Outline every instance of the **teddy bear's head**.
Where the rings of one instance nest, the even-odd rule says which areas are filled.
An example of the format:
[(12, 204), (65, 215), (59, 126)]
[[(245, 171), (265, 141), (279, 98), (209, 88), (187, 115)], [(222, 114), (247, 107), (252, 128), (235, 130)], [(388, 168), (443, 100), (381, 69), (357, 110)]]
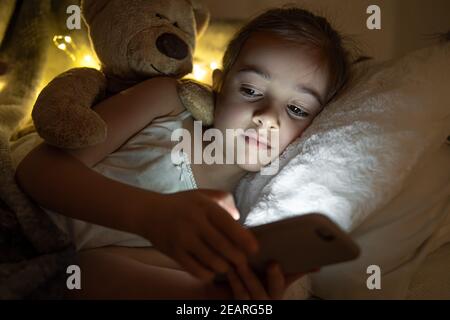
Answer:
[(90, 38), (94, 49), (102, 65), (104, 72), (112, 76), (126, 80), (138, 80), (155, 76), (164, 75), (180, 77), (192, 71), (193, 53), (197, 36), (202, 33), (207, 26), (209, 19), (208, 11), (199, 0), (83, 0), (82, 3), (84, 20), (88, 26)]

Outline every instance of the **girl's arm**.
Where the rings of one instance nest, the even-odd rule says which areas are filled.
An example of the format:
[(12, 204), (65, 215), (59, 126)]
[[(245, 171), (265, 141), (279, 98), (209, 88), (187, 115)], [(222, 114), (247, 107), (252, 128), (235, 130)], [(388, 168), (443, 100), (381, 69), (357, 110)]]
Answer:
[(16, 172), (16, 179), (23, 190), (28, 194), (40, 205), (66, 216), (82, 220), (120, 230), (142, 235), (141, 213), (146, 212), (150, 214), (160, 211), (157, 205), (164, 202), (164, 195), (152, 192), (121, 183), (108, 178), (91, 169), (75, 158), (64, 151), (45, 144), (41, 144), (31, 152), (20, 164)]
[(129, 139), (145, 127), (153, 120), (158, 117), (177, 114), (183, 111), (184, 108), (178, 96), (177, 87), (177, 80), (165, 77), (159, 77), (148, 80), (133, 87), (117, 94), (101, 102), (93, 108), (107, 124), (107, 136), (104, 142), (91, 147), (74, 150), (66, 150), (68, 152), (88, 166), (93, 166), (122, 145)]
[[(136, 233), (134, 222), (133, 213), (139, 209), (132, 206), (142, 206), (143, 198), (156, 206), (161, 195), (156, 193), (145, 191), (145, 198), (142, 190), (109, 179), (88, 168), (94, 165), (119, 147), (153, 120), (158, 117), (181, 112), (183, 108), (178, 98), (176, 87), (176, 80), (169, 78), (153, 78), (103, 101), (94, 108), (107, 124), (108, 132), (106, 139), (103, 143), (95, 146), (76, 150), (64, 151), (44, 144), (31, 151), (19, 165), (16, 174), (17, 179), (22, 188), (42, 206), (71, 217), (118, 229)], [(124, 212), (130, 213), (124, 216)]]

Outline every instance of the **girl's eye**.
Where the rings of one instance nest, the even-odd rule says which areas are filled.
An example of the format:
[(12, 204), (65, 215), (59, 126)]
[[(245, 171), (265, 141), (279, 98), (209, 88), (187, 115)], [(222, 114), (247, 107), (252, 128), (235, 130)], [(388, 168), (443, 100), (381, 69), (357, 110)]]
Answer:
[(309, 113), (305, 111), (299, 107), (298, 107), (294, 105), (289, 105), (287, 106), (288, 110), (288, 113), (294, 117), (297, 118), (305, 118), (309, 116)]
[(262, 94), (258, 91), (252, 88), (242, 87), (241, 86), (240, 91), (244, 96), (245, 96), (253, 98), (262, 96)]

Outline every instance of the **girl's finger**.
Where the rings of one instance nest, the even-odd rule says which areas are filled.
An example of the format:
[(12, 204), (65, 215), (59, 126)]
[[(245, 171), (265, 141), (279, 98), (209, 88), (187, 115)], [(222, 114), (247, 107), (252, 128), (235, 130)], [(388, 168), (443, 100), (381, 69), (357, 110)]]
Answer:
[(218, 228), (218, 229), (223, 231), (226, 236), (245, 252), (249, 254), (255, 254), (258, 250), (258, 242), (255, 237), (251, 231), (243, 227), (230, 216), (224, 209), (219, 206), (215, 204), (215, 206), (211, 207), (209, 218), (210, 222)]
[(214, 273), (209, 270), (203, 266), (193, 257), (189, 254), (182, 250), (180, 250), (176, 253), (175, 258), (179, 264), (183, 267), (190, 273), (196, 277), (201, 280), (209, 281), (214, 278)]
[(216, 252), (218, 252), (228, 260), (232, 264), (236, 267), (242, 266), (242, 265), (247, 263), (247, 259), (244, 253), (237, 247), (223, 234), (218, 230), (213, 227), (210, 224), (206, 223), (202, 228), (203, 234), (202, 236), (204, 241), (210, 245)]
[(189, 248), (189, 252), (199, 260), (202, 264), (206, 266), (215, 273), (224, 273), (229, 270), (229, 266), (226, 260), (224, 259), (218, 254), (209, 247), (205, 242), (200, 239), (196, 237), (192, 239), (190, 243), (184, 244)]
[(268, 265), (267, 272), (268, 291), (271, 298), (276, 299), (282, 299), (286, 288), (286, 284), (284, 275), (279, 264), (275, 262), (273, 262)]
[(259, 300), (268, 300), (269, 297), (264, 286), (259, 279), (255, 274), (248, 264), (246, 264), (238, 269), (238, 273), (240, 278), (246, 287), (249, 292), (252, 299)]
[(237, 208), (236, 207), (233, 196), (229, 193), (225, 193), (223, 197), (219, 199), (217, 203), (228, 212), (230, 213), (235, 220), (239, 220), (240, 216), (240, 214)]
[(249, 300), (250, 298), (248, 292), (239, 278), (235, 270), (232, 267), (227, 274), (227, 277), (230, 285), (232, 289), (233, 294), (236, 300)]

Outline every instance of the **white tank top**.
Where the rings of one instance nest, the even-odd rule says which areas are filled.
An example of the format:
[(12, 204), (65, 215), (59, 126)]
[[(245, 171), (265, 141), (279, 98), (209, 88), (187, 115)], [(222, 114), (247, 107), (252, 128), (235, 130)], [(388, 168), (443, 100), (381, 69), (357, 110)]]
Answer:
[(94, 167), (94, 170), (112, 179), (131, 185), (145, 189), (163, 193), (173, 193), (185, 190), (196, 189), (197, 187), (195, 180), (185, 154), (179, 154), (178, 164), (172, 163), (171, 154), (173, 148), (178, 142), (171, 142), (171, 136), (172, 132), (177, 129), (182, 128), (182, 121), (191, 116), (187, 110), (176, 116), (163, 117), (156, 119), (149, 125), (129, 140), (119, 149), (104, 159)]

